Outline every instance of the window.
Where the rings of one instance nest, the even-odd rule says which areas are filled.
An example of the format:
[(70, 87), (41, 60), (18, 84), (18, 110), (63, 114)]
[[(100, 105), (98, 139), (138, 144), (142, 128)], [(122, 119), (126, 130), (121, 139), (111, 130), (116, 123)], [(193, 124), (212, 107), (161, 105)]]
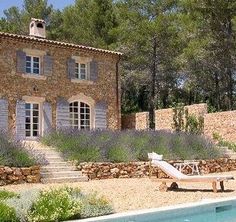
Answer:
[(39, 104), (35, 103), (26, 103), (25, 106), (25, 136), (28, 137), (38, 137), (39, 135)]
[(40, 59), (39, 57), (31, 56), (26, 56), (26, 73), (32, 74), (36, 74), (39, 75), (40, 73)]
[(88, 104), (81, 102), (75, 101), (77, 102), (74, 102), (70, 103), (70, 121), (72, 128), (77, 129), (85, 129), (89, 130), (90, 128), (90, 115), (91, 117), (90, 111), (90, 107)]
[(87, 64), (83, 63), (76, 63), (75, 70), (75, 76), (77, 79), (86, 80), (87, 78)]

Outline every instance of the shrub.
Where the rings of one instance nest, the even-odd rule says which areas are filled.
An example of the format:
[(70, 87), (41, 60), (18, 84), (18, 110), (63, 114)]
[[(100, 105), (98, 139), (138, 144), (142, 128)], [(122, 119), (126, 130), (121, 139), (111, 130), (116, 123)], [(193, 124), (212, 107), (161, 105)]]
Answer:
[(20, 222), (26, 222), (28, 213), (31, 208), (33, 204), (36, 200), (38, 198), (39, 194), (40, 193), (38, 189), (32, 189), (24, 191), (21, 192), (16, 196), (10, 199), (6, 200), (6, 203), (11, 207), (15, 209), (16, 215)]
[(13, 222), (18, 221), (16, 215), (14, 208), (13, 208), (2, 202), (0, 202), (0, 221), (3, 222)]
[(15, 197), (19, 196), (16, 194), (16, 193), (4, 190), (0, 190), (0, 200), (3, 200)]
[(221, 155), (219, 150), (215, 148), (214, 144), (201, 135), (191, 134), (184, 132), (173, 133), (164, 131), (137, 131), (133, 130), (121, 131), (112, 131), (108, 130), (102, 131), (101, 130), (95, 131), (85, 131), (73, 130), (67, 129), (69, 130), (63, 130), (55, 131), (42, 138), (43, 142), (53, 146), (63, 153), (66, 158), (80, 162), (99, 161), (123, 162), (143, 160), (142, 161), (147, 160), (147, 153), (153, 151), (164, 155), (164, 158), (169, 159), (207, 159), (220, 157)]
[(28, 220), (31, 221), (37, 222), (48, 221), (60, 221), (79, 218), (80, 217), (81, 209), (81, 202), (72, 198), (70, 189), (65, 188), (54, 189), (56, 190), (43, 191), (41, 192), (39, 197), (33, 205), (28, 216)]
[(113, 213), (113, 209), (108, 200), (104, 197), (98, 197), (96, 193), (88, 195), (87, 195), (85, 199), (84, 197), (82, 201), (81, 218), (85, 218), (101, 216), (104, 215), (111, 214)]
[(219, 147), (220, 146), (224, 146), (228, 147), (228, 148), (233, 150), (236, 151), (236, 143), (224, 140), (222, 136), (218, 133), (214, 132), (213, 135), (213, 139), (217, 141)]
[(15, 140), (8, 135), (8, 134), (0, 132), (0, 157), (1, 155), (0, 161), (0, 165), (4, 165), (18, 167), (26, 167), (31, 166), (37, 164), (37, 160), (31, 155), (30, 154), (21, 142)]

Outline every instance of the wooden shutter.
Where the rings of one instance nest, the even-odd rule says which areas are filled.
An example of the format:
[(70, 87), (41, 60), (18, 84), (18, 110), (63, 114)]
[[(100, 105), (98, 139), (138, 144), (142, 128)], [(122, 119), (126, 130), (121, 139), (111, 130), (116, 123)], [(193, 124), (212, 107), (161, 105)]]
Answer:
[(69, 58), (67, 62), (68, 70), (68, 78), (70, 79), (74, 79), (75, 77), (75, 66), (76, 64), (74, 59), (70, 58)]
[(52, 56), (46, 55), (43, 57), (43, 75), (47, 76), (51, 76), (53, 72), (53, 60)]
[(43, 105), (43, 132), (44, 134), (49, 132), (52, 128), (52, 108), (50, 103), (46, 102), (44, 102)]
[(102, 101), (98, 102), (95, 106), (95, 128), (98, 129), (106, 129), (107, 127), (107, 106), (106, 102)]
[(93, 61), (90, 62), (90, 80), (92, 81), (96, 81), (98, 78), (98, 63), (97, 62), (93, 60)]
[(24, 139), (25, 139), (25, 102), (20, 100), (18, 102), (17, 100), (16, 109), (16, 138), (21, 140)]
[(70, 127), (69, 116), (69, 102), (64, 99), (59, 99), (57, 103), (56, 120), (56, 127), (59, 128), (65, 128)]
[(7, 100), (3, 99), (0, 99), (0, 131), (8, 131), (8, 104)]
[(16, 54), (17, 60), (16, 66), (17, 72), (18, 73), (26, 73), (26, 53), (20, 50), (17, 50)]

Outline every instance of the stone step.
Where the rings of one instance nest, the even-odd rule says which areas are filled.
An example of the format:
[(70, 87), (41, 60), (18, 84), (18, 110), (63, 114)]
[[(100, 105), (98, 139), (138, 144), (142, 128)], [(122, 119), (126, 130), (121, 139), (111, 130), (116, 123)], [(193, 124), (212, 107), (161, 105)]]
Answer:
[(55, 157), (53, 156), (51, 157), (47, 156), (45, 157), (49, 163), (58, 162), (65, 162), (63, 158), (59, 157)]
[(41, 167), (41, 171), (42, 173), (45, 172), (53, 172), (68, 171), (72, 171), (78, 169), (74, 166), (52, 166), (46, 165), (48, 166)]
[(55, 167), (59, 167), (63, 166), (67, 167), (68, 166), (69, 167), (73, 165), (67, 162), (61, 161), (58, 162), (48, 162), (50, 163), (46, 166)]
[(41, 173), (42, 178), (54, 178), (69, 177), (73, 177), (82, 176), (82, 172), (80, 171), (62, 171), (58, 172), (51, 172)]
[(45, 178), (41, 179), (41, 182), (44, 183), (64, 183), (79, 182), (84, 182), (88, 181), (88, 178), (85, 176), (78, 176), (76, 177), (66, 177), (50, 178)]

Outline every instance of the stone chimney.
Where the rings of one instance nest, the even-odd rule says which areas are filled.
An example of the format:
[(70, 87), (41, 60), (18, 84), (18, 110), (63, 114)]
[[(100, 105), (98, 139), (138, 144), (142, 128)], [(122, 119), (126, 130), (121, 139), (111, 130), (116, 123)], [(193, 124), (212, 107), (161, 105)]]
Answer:
[(40, 38), (46, 38), (46, 24), (44, 20), (32, 18), (31, 17), (31, 21), (29, 27), (30, 36), (32, 36)]

